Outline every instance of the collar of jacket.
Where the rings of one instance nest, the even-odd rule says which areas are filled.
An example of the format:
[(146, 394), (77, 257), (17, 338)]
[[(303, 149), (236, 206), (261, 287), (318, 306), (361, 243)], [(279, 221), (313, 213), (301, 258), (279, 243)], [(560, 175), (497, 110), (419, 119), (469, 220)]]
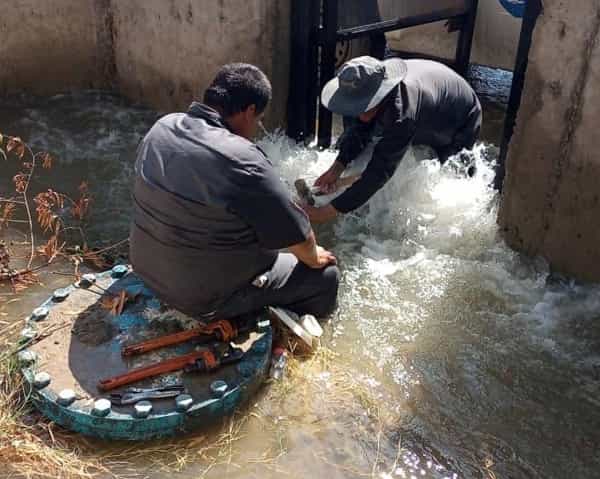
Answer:
[(205, 104), (198, 102), (192, 102), (187, 112), (188, 115), (199, 118), (203, 119), (209, 124), (213, 126), (224, 128), (230, 130), (224, 119), (222, 117), (219, 112), (210, 107)]

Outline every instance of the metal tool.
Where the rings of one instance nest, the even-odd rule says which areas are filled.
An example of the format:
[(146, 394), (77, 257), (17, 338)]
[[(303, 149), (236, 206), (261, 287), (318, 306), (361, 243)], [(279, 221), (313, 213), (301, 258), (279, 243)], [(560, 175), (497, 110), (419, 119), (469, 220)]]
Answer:
[(308, 205), (313, 206), (315, 205), (315, 201), (313, 192), (307, 183), (305, 179), (299, 178), (294, 183), (298, 196), (308, 204)]
[(223, 346), (220, 344), (214, 346), (213, 350), (216, 360), (216, 364), (212, 364), (206, 357), (199, 357), (191, 364), (186, 365), (183, 371), (187, 373), (192, 372), (210, 372), (224, 365), (231, 364), (241, 360), (244, 354), (243, 350), (227, 345)]
[(354, 184), (360, 177), (360, 175), (352, 175), (350, 176), (340, 177), (335, 183), (331, 189), (331, 191), (325, 191), (319, 187), (314, 186), (309, 187), (305, 179), (301, 178), (296, 180), (294, 184), (297, 193), (300, 199), (304, 201), (311, 206), (316, 206), (316, 201), (315, 197), (322, 196), (336, 192), (340, 189), (348, 187)]
[(98, 384), (98, 389), (102, 391), (107, 391), (148, 378), (179, 370), (183, 370), (186, 372), (210, 372), (215, 370), (224, 365), (240, 360), (243, 355), (242, 351), (227, 344), (228, 351), (222, 352), (219, 347), (204, 348), (190, 353), (178, 356), (153, 364), (135, 369), (123, 374), (113, 377), (101, 380)]
[(145, 389), (141, 388), (131, 388), (126, 390), (121, 393), (114, 393), (110, 394), (110, 400), (112, 404), (123, 406), (134, 404), (143, 400), (154, 400), (159, 399), (174, 398), (183, 393), (185, 393), (185, 387), (182, 385), (173, 385), (169, 386)]
[(228, 320), (219, 320), (189, 330), (162, 336), (134, 344), (128, 345), (122, 348), (122, 356), (128, 356), (139, 355), (153, 350), (182, 343), (193, 339), (198, 343), (209, 342), (213, 340), (228, 342), (249, 329), (247, 325), (241, 325)]

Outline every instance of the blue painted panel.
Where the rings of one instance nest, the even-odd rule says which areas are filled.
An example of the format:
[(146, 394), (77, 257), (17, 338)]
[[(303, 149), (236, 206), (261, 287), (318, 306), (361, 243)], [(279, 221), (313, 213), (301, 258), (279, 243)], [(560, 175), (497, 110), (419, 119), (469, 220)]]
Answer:
[(509, 13), (515, 17), (519, 18), (523, 17), (526, 4), (526, 0), (499, 0), (501, 4)]

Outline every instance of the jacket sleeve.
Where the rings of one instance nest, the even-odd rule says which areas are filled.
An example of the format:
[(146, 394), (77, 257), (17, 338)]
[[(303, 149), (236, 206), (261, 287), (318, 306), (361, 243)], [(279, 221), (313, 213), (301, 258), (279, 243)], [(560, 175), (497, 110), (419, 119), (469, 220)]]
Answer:
[(332, 206), (341, 213), (347, 213), (365, 204), (377, 191), (382, 188), (395, 172), (407, 149), (410, 145), (415, 133), (415, 122), (409, 118), (394, 123), (383, 131), (382, 138), (375, 147), (370, 162), (358, 181), (331, 202)]
[(304, 241), (309, 237), (312, 230), (310, 222), (305, 212), (293, 200), (290, 192), (279, 178), (271, 164), (266, 159), (249, 164), (239, 177), (238, 175), (239, 187), (238, 194), (231, 198), (230, 205), (231, 211), (244, 220), (254, 231), (261, 246), (267, 249), (282, 249)]

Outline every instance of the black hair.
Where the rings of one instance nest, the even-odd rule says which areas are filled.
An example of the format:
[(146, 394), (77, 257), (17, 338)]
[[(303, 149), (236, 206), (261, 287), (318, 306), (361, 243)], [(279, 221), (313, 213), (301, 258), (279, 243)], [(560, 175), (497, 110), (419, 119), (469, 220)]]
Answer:
[(271, 85), (267, 77), (260, 69), (253, 65), (244, 63), (231, 63), (221, 67), (211, 84), (204, 93), (204, 103), (210, 106), (220, 108), (225, 117), (232, 115), (245, 110), (250, 106), (254, 104), (258, 113), (262, 113), (270, 100), (272, 92)]

